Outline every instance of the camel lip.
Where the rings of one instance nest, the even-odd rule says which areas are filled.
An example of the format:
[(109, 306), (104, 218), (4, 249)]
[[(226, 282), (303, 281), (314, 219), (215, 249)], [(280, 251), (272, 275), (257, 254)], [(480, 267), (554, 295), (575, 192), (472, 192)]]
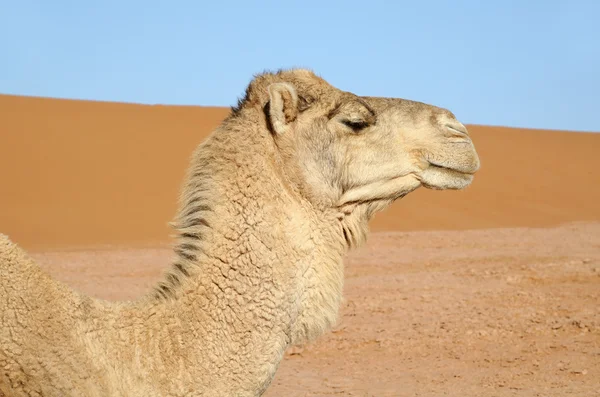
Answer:
[(432, 167), (451, 171), (466, 175), (473, 175), (477, 172), (475, 171), (467, 171), (459, 169), (433, 162), (429, 161), (429, 165)]

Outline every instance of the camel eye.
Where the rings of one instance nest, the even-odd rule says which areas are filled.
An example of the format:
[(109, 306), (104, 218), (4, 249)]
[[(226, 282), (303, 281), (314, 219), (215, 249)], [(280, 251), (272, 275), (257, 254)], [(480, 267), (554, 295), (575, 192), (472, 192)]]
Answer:
[(369, 123), (363, 120), (353, 120), (345, 119), (341, 122), (345, 125), (350, 128), (355, 132), (359, 132), (365, 128), (369, 126)]

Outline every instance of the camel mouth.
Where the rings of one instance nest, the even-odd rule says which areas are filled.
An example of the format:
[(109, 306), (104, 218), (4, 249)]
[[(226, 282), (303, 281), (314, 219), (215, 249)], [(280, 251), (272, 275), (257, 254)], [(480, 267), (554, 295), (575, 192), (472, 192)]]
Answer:
[(475, 174), (477, 170), (469, 170), (462, 168), (444, 165), (437, 163), (431, 162), (430, 160), (429, 165), (430, 167), (440, 169), (438, 170), (450, 171), (454, 173), (457, 173), (465, 175), (471, 175), (471, 176)]
[(467, 169), (460, 167), (449, 166), (436, 163), (430, 163), (429, 165), (419, 176), (422, 186), (429, 189), (440, 190), (444, 190), (448, 189), (455, 190), (461, 190), (471, 184), (474, 178), (474, 173), (472, 169)]

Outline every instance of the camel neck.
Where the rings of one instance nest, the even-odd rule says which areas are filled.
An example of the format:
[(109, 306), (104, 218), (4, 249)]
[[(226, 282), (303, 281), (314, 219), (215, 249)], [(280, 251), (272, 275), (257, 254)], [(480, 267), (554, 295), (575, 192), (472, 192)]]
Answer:
[(157, 359), (145, 364), (140, 354), (133, 354), (143, 370), (159, 368), (162, 373), (177, 374), (171, 382), (190, 377), (205, 385), (213, 383), (215, 390), (224, 385), (236, 385), (235, 390), (254, 390), (249, 395), (266, 387), (272, 378), (287, 346), (314, 339), (333, 325), (337, 318), (343, 281), (342, 259), (346, 247), (335, 214), (318, 214), (291, 194), (280, 178), (274, 174), (265, 154), (253, 155), (264, 149), (264, 141), (247, 136), (248, 155), (229, 145), (227, 135), (217, 135), (198, 150), (195, 154), (181, 198), (181, 206), (174, 224), (180, 235), (175, 250), (177, 259), (165, 278), (155, 289), (153, 294), (138, 302), (134, 309), (123, 311), (119, 323), (130, 323), (135, 332), (127, 333), (124, 351), (148, 352)]
[(114, 323), (107, 332), (107, 341), (120, 341), (116, 344), (106, 343), (106, 354), (126, 366), (125, 370), (146, 379), (151, 372), (169, 374), (168, 378), (161, 379), (164, 395), (173, 395), (178, 388), (195, 384), (204, 389), (208, 384), (214, 395), (230, 395), (230, 390), (248, 390), (248, 396), (257, 395), (268, 386), (290, 341), (293, 306), (292, 296), (285, 295), (290, 288), (279, 281), (285, 274), (278, 274), (275, 254), (272, 258), (262, 252), (255, 235), (241, 236), (236, 241), (223, 239), (218, 231), (207, 231), (205, 237), (207, 245), (215, 246), (196, 253), (197, 266), (189, 268), (188, 273), (166, 297), (149, 296), (132, 304), (119, 306)]

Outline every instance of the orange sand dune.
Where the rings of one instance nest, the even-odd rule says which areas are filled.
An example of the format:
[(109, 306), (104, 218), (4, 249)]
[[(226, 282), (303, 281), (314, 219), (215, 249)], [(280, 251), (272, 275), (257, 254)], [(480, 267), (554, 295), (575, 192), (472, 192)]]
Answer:
[[(166, 241), (171, 232), (167, 224), (174, 215), (179, 188), (192, 151), (229, 112), (226, 108), (158, 106), (64, 100), (0, 95), (0, 168), (3, 174), (0, 189), (0, 231), (27, 248), (52, 248), (79, 245), (120, 244), (144, 244)], [(475, 126), (469, 126), (482, 161), (482, 168), (471, 187), (464, 191), (437, 191), (419, 190), (377, 216), (372, 225), (372, 230), (408, 230), (463, 229), (520, 226), (550, 226), (572, 221), (600, 221), (600, 155), (600, 134), (591, 134)]]

